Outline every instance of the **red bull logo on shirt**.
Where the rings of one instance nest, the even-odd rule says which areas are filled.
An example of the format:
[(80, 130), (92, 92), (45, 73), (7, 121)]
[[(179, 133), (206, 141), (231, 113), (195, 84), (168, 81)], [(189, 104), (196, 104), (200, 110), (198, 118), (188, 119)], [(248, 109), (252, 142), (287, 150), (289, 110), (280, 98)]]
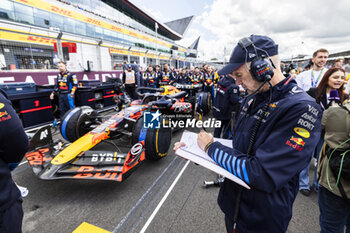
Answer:
[(3, 111), (5, 112), (0, 112), (0, 122), (5, 121), (11, 119), (11, 115), (9, 115), (7, 111)]
[(286, 141), (286, 145), (287, 145), (299, 151), (302, 151), (304, 147), (305, 143), (302, 138), (297, 138), (293, 136), (292, 135), (290, 139)]
[(8, 114), (6, 110), (5, 112), (0, 112), (0, 117), (2, 117)]

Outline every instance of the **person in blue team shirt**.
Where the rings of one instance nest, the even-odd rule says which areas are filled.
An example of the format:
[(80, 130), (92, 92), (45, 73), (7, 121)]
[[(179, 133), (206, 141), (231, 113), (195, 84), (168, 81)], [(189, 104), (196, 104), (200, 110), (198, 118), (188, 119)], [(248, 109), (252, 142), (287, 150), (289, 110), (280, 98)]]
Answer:
[(175, 81), (175, 77), (172, 71), (170, 70), (168, 65), (166, 64), (164, 64), (163, 67), (163, 71), (161, 73), (161, 79), (160, 77), (159, 82), (160, 86), (165, 85), (170, 85)]
[(178, 76), (176, 80), (177, 83), (182, 84), (191, 84), (191, 79), (188, 75), (186, 70), (184, 69), (183, 69)]
[(17, 233), (22, 232), (22, 224), (23, 214), (21, 194), (11, 176), (11, 171), (16, 168), (29, 148), (28, 139), (25, 133), (21, 122), (10, 102), (0, 90), (0, 233)]
[(157, 79), (160, 80), (161, 80), (162, 76), (162, 72), (159, 65), (155, 65), (157, 66), (154, 66), (154, 70), (156, 74)]
[[(224, 146), (218, 142), (214, 142), (212, 135), (203, 131), (199, 133), (197, 141), (200, 148), (207, 152), (209, 156), (221, 166), (247, 183), (252, 189), (246, 189), (226, 178), (220, 189), (218, 203), (225, 215), (225, 221), (227, 232), (248, 233), (273, 233), (286, 232), (290, 220), (292, 216), (292, 206), (298, 192), (299, 173), (308, 163), (320, 137), (321, 131), (321, 109), (310, 96), (297, 86), (296, 82), (290, 78), (285, 78), (280, 69), (278, 54), (278, 47), (272, 39), (265, 36), (252, 35), (248, 38), (243, 38), (234, 49), (229, 62), (224, 68), (219, 71), (219, 75), (228, 74), (236, 80), (236, 84), (244, 87), (249, 94), (243, 101), (232, 135), (232, 148)], [(184, 143), (176, 143), (174, 149), (181, 147)]]
[(158, 87), (158, 81), (160, 80), (158, 80), (156, 72), (153, 71), (153, 67), (151, 66), (149, 66), (147, 70), (144, 74), (144, 86), (147, 87), (155, 88)]
[(215, 81), (215, 74), (210, 66), (206, 66), (207, 68), (205, 73), (204, 74), (203, 82), (204, 86), (203, 91), (205, 92), (209, 92), (211, 95), (212, 101), (214, 104), (215, 98), (215, 91), (214, 87)]
[(59, 61), (57, 65), (59, 70), (59, 74), (57, 76), (56, 84), (54, 88), (54, 92), (51, 93), (50, 98), (52, 101), (54, 98), (54, 94), (57, 93), (59, 98), (59, 106), (60, 116), (61, 120), (62, 120), (65, 113), (70, 109), (74, 108), (75, 106), (74, 102), (75, 92), (76, 92), (78, 83), (77, 78), (75, 74), (67, 70), (65, 62), (61, 61)]
[(239, 105), (239, 87), (235, 83), (234, 79), (227, 75), (222, 77), (218, 83), (218, 87), (214, 104), (213, 109), (213, 115), (216, 119), (221, 121), (221, 127), (215, 128), (214, 133), (214, 137), (219, 138), (221, 137), (221, 132), (223, 132), (222, 138), (226, 139), (229, 138), (230, 128), (229, 130), (230, 125), (230, 121), (233, 116), (232, 115), (233, 112), (236, 112), (237, 108)]
[(198, 84), (203, 83), (203, 75), (200, 71), (199, 67), (195, 67), (193, 74), (191, 76), (191, 80), (193, 84)]

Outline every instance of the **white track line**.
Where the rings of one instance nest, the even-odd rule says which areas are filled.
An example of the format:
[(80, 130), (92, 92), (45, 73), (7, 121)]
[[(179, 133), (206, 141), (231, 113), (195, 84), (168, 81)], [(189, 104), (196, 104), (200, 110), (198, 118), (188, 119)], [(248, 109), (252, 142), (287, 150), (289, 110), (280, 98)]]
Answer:
[(159, 176), (142, 196), (132, 208), (124, 217), (120, 222), (115, 228), (112, 232), (112, 233), (119, 232), (124, 223), (125, 223), (132, 214), (134, 210), (138, 208), (138, 207), (147, 196), (163, 177), (167, 172), (175, 161), (176, 160), (179, 158), (175, 156), (174, 158), (163, 171), (161, 175)]
[(187, 167), (190, 162), (189, 160), (188, 160), (176, 178), (166, 193), (163, 197), (162, 199), (147, 221), (144, 226), (141, 230), (140, 233), (144, 233), (147, 229), (155, 216), (167, 198), (178, 181)]

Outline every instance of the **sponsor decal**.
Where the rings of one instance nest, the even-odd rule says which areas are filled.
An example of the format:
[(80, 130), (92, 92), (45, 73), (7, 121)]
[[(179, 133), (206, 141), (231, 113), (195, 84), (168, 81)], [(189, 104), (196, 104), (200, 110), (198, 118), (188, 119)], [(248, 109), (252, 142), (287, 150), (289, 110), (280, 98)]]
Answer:
[(42, 148), (38, 150), (33, 152), (27, 153), (25, 156), (28, 161), (29, 164), (33, 166), (38, 165), (40, 166), (44, 164), (43, 163), (47, 161), (51, 161), (53, 158), (50, 154), (50, 149), (48, 148)]
[(312, 122), (313, 123), (315, 123), (317, 119), (315, 118), (311, 115), (307, 113), (305, 113), (300, 117), (303, 118)]
[(47, 138), (48, 134), (48, 129), (46, 129), (40, 133), (40, 140), (42, 140), (46, 138)]
[(319, 110), (318, 110), (314, 107), (308, 104), (308, 111), (313, 114), (313, 115), (317, 117), (319, 113)]
[(290, 141), (292, 141), (299, 145), (304, 146), (305, 144), (302, 138), (297, 138), (293, 136), (290, 138)]
[(115, 154), (113, 153), (93, 153), (91, 158), (91, 162), (113, 162), (111, 161), (115, 160)]
[(254, 99), (250, 99), (248, 102), (248, 106), (250, 106)]
[(0, 122), (7, 121), (5, 120), (10, 120), (12, 118), (11, 115), (8, 114), (7, 111), (3, 111), (5, 112), (0, 112)]
[(290, 139), (286, 141), (286, 145), (287, 145), (299, 151), (302, 151), (304, 147), (305, 143), (302, 138), (297, 138), (293, 136), (292, 135)]
[(192, 107), (191, 103), (178, 103), (178, 104), (172, 107), (172, 109), (173, 109), (175, 113), (187, 113), (191, 111)]
[(297, 127), (295, 128), (294, 129), (295, 133), (296, 133), (300, 136), (305, 138), (309, 138), (310, 136), (310, 135), (309, 131), (303, 128)]
[(0, 112), (0, 118), (6, 115), (8, 115), (7, 111), (3, 112)]
[(78, 174), (74, 175), (73, 178), (83, 179), (86, 178), (105, 179), (120, 181), (122, 181), (122, 176), (120, 173), (122, 169), (122, 167), (116, 166), (111, 169), (107, 171), (103, 171), (92, 166), (82, 166), (77, 170)]
[(297, 123), (298, 125), (302, 125), (301, 126), (310, 130), (313, 130), (314, 126), (314, 124), (306, 120), (300, 118)]
[(243, 106), (242, 109), (241, 114), (245, 114), (244, 113), (242, 113), (247, 111), (249, 107), (252, 103), (254, 100), (253, 98), (249, 100), (246, 106)]

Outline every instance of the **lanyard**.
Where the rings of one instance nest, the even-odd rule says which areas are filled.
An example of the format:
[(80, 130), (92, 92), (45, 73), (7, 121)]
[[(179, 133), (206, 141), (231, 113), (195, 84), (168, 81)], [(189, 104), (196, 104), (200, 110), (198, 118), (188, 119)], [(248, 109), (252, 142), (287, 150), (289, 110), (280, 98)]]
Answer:
[(315, 83), (314, 85), (314, 71), (312, 68), (311, 79), (311, 85), (312, 87), (316, 87), (318, 83), (318, 81), (319, 81), (321, 76), (322, 76), (324, 69), (324, 67), (319, 74)]

